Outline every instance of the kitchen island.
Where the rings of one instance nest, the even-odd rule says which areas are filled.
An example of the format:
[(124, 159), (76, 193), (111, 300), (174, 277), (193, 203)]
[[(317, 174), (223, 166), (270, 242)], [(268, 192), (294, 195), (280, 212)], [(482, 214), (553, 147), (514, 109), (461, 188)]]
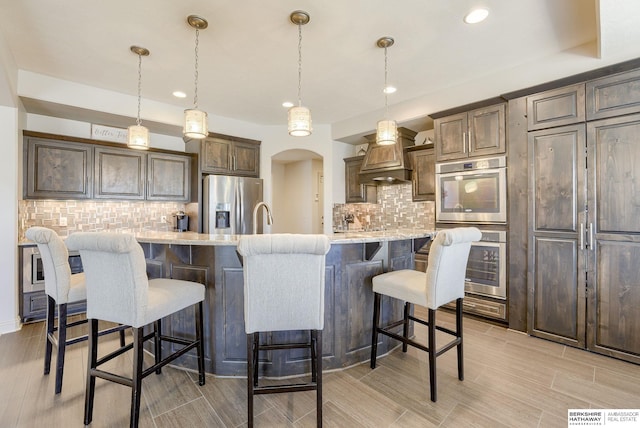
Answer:
[[(147, 263), (147, 271), (150, 278), (168, 277), (199, 282), (206, 285), (204, 324), (206, 371), (217, 375), (232, 376), (246, 376), (246, 337), (244, 329), (242, 260), (235, 249), (240, 235), (212, 235), (189, 232), (143, 232), (135, 235), (143, 248)], [(415, 251), (429, 241), (434, 231), (396, 230), (373, 232), (339, 233), (329, 235), (331, 247), (326, 257), (325, 324), (323, 335), (323, 362), (325, 370), (339, 369), (369, 360), (373, 306), (372, 277), (386, 271), (413, 268)], [(260, 375), (277, 377), (301, 374), (308, 370), (307, 354), (299, 349), (286, 352), (261, 354)], [(187, 309), (163, 321), (163, 328), (177, 334), (192, 335), (194, 331), (192, 309)], [(382, 321), (402, 318), (403, 303), (384, 299)], [(297, 341), (304, 332), (276, 332), (261, 338), (262, 342), (285, 340)], [(383, 355), (397, 345), (396, 341), (383, 337), (378, 344), (378, 352)], [(175, 362), (187, 368), (196, 368), (195, 356), (185, 355)]]

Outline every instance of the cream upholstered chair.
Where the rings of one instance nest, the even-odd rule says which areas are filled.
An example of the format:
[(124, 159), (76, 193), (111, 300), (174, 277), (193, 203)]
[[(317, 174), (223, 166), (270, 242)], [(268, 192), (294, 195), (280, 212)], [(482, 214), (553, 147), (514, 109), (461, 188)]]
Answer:
[[(67, 339), (67, 329), (86, 323), (87, 319), (82, 319), (68, 323), (68, 304), (85, 301), (86, 297), (85, 273), (72, 274), (68, 260), (69, 254), (66, 246), (62, 239), (52, 230), (44, 227), (31, 227), (25, 233), (26, 237), (37, 244), (43, 265), (45, 281), (45, 292), (47, 298), (44, 372), (45, 376), (50, 373), (53, 346), (57, 350), (55, 389), (56, 394), (61, 392), (62, 386), (66, 346), (87, 340), (87, 335), (78, 336)], [(121, 346), (124, 346), (124, 328), (112, 328), (100, 332), (100, 335), (120, 331)], [(56, 308), (58, 313), (58, 326), (55, 325), (55, 316)]]
[[(430, 248), (426, 273), (413, 270), (401, 270), (389, 272), (373, 277), (374, 308), (371, 356), (371, 369), (376, 367), (378, 334), (384, 334), (402, 342), (404, 353), (409, 345), (428, 352), (430, 376), (430, 397), (433, 402), (437, 401), (436, 357), (453, 348), (457, 347), (458, 371), (459, 381), (464, 379), (463, 360), (462, 313), (466, 267), (470, 250), (471, 242), (480, 240), (481, 232), (475, 227), (439, 230)], [(405, 302), (404, 315), (402, 320), (391, 323), (383, 327), (379, 326), (382, 294)], [(456, 331), (436, 325), (435, 312), (440, 306), (456, 300)], [(410, 320), (428, 326), (428, 342), (427, 347), (410, 339), (408, 335)], [(411, 315), (411, 304), (428, 307), (428, 320), (422, 320)], [(436, 329), (455, 337), (452, 341), (438, 349), (436, 343)], [(396, 334), (392, 330), (400, 325), (404, 326), (402, 335)]]
[[(144, 252), (133, 235), (103, 232), (77, 232), (66, 239), (69, 248), (80, 252), (87, 279), (87, 317), (90, 321), (88, 370), (86, 387), (84, 424), (90, 424), (92, 419), (96, 377), (132, 387), (130, 426), (137, 427), (139, 419), (142, 379), (153, 372), (159, 374), (162, 367), (195, 347), (197, 351), (200, 386), (205, 384), (204, 361), (202, 335), (203, 329), (202, 308), (205, 292), (204, 286), (198, 283), (165, 278), (148, 280)], [(133, 343), (98, 359), (97, 355), (98, 347), (97, 329), (98, 319), (132, 326)], [(195, 305), (195, 339), (191, 340), (163, 335), (160, 320), (164, 317)], [(128, 378), (98, 369), (100, 365), (133, 348), (133, 362), (132, 377)], [(143, 342), (153, 338), (155, 345), (155, 364), (143, 369)], [(163, 358), (161, 345), (164, 341), (184, 345), (178, 350)], [(153, 333), (145, 335), (143, 331), (144, 326), (153, 323)]]
[[(248, 427), (253, 426), (253, 402), (254, 394), (264, 394), (316, 390), (316, 404), (317, 426), (322, 426), (322, 333), (324, 321), (325, 257), (330, 247), (329, 239), (324, 235), (279, 234), (267, 235), (242, 235), (236, 248), (243, 257), (244, 289), (244, 315), (247, 340)], [(260, 386), (258, 380), (258, 359), (260, 350), (267, 351), (308, 347), (310, 351), (311, 367), (311, 382), (304, 384), (293, 384), (273, 386)], [(291, 330), (310, 330), (310, 342), (299, 344), (276, 344), (260, 345), (259, 340), (259, 332), (284, 331)]]

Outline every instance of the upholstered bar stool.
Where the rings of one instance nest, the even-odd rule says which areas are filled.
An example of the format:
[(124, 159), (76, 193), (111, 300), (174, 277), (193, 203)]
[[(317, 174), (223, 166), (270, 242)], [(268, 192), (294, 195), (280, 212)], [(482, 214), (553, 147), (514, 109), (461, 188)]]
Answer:
[[(403, 352), (406, 352), (409, 345), (428, 352), (430, 376), (430, 397), (433, 402), (437, 401), (436, 357), (455, 347), (457, 351), (458, 373), (459, 380), (463, 380), (463, 350), (462, 313), (466, 267), (472, 241), (480, 241), (481, 233), (477, 228), (469, 227), (439, 231), (430, 248), (426, 273), (413, 270), (401, 270), (388, 272), (374, 277), (372, 281), (374, 294), (374, 305), (371, 359), (371, 369), (376, 368), (378, 334), (384, 334), (403, 343)], [(382, 294), (405, 301), (404, 318), (383, 327), (379, 326)], [(454, 300), (456, 301), (456, 331), (436, 325), (435, 313), (439, 307)], [(427, 346), (410, 339), (408, 335), (410, 321), (419, 323), (428, 327)], [(411, 304), (428, 307), (428, 320), (419, 319), (411, 314)], [(436, 343), (436, 329), (452, 336), (453, 340), (438, 349)], [(400, 325), (404, 326), (402, 335), (396, 334), (392, 330)]]
[[(322, 427), (322, 333), (324, 321), (325, 257), (331, 246), (326, 235), (270, 234), (266, 235), (242, 235), (236, 248), (243, 257), (244, 289), (244, 317), (247, 336), (247, 381), (248, 403), (248, 426), (253, 427), (253, 395), (316, 390), (317, 426)], [(311, 368), (311, 378), (309, 383), (271, 386), (260, 386), (258, 376), (259, 351), (264, 351), (292, 349), (305, 348), (310, 350)], [(291, 330), (309, 330), (309, 341), (305, 343), (283, 343), (259, 344), (259, 332), (286, 331)]]
[[(87, 319), (82, 319), (72, 322), (68, 322), (67, 309), (68, 304), (85, 301), (86, 297), (85, 273), (72, 274), (68, 260), (69, 254), (66, 246), (62, 239), (52, 230), (44, 227), (31, 227), (25, 232), (26, 237), (37, 244), (43, 265), (45, 281), (45, 293), (47, 297), (44, 375), (50, 374), (53, 346), (57, 352), (56, 365), (55, 394), (61, 393), (63, 377), (66, 347), (87, 340), (88, 335), (77, 336), (67, 339), (67, 329), (86, 323)], [(121, 346), (124, 346), (124, 327), (118, 327), (100, 331), (100, 335), (120, 331)], [(55, 318), (56, 308), (58, 315), (58, 325), (55, 324)]]
[[(87, 280), (87, 317), (90, 321), (89, 346), (86, 386), (84, 424), (90, 424), (92, 419), (96, 377), (132, 387), (130, 427), (138, 426), (141, 396), (142, 379), (155, 371), (159, 375), (161, 367), (196, 347), (199, 373), (199, 385), (205, 385), (204, 358), (202, 335), (203, 329), (202, 308), (205, 292), (204, 286), (198, 283), (165, 278), (148, 280), (144, 252), (133, 235), (103, 232), (84, 233), (80, 232), (71, 235), (67, 240), (68, 248), (80, 251)], [(133, 332), (133, 343), (112, 352), (98, 359), (98, 341), (97, 330), (98, 320), (102, 320), (129, 325)], [(163, 335), (159, 325), (161, 319), (191, 306), (195, 306), (195, 339), (191, 340)], [(99, 366), (133, 348), (132, 376), (129, 378), (101, 370)], [(143, 343), (154, 338), (155, 364), (147, 368), (143, 368)], [(162, 341), (183, 345), (180, 349), (162, 358)], [(153, 323), (153, 332), (145, 335), (142, 328)]]

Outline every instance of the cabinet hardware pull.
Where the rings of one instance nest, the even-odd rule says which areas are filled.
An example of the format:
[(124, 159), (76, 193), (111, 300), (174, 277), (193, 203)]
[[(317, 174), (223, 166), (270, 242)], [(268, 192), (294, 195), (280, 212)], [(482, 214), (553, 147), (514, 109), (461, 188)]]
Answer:
[(584, 236), (585, 232), (584, 227), (584, 223), (581, 222), (580, 225), (580, 230), (579, 234), (580, 236), (579, 240), (580, 244), (580, 250), (584, 250)]
[(466, 138), (466, 132), (463, 132), (463, 154), (466, 154), (466, 149), (467, 145)]
[(589, 246), (590, 250), (594, 251), (593, 240), (593, 223), (590, 223), (589, 226)]
[(472, 137), (471, 135), (471, 131), (469, 131), (468, 136), (467, 142), (468, 144), (468, 152), (471, 156), (471, 141)]

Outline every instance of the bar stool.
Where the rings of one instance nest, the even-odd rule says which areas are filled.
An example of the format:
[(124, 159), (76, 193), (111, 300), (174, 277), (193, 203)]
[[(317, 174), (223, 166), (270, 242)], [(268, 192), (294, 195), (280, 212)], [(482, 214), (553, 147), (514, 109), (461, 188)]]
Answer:
[[(376, 366), (378, 334), (384, 334), (403, 343), (403, 352), (407, 352), (408, 345), (418, 348), (428, 353), (430, 376), (430, 401), (437, 402), (436, 357), (455, 347), (457, 348), (458, 376), (459, 380), (463, 381), (463, 350), (462, 313), (466, 267), (470, 250), (471, 242), (480, 240), (481, 232), (475, 227), (440, 230), (430, 248), (426, 273), (414, 270), (400, 270), (389, 272), (373, 277), (374, 305), (371, 356), (370, 364), (373, 370)], [(405, 302), (403, 319), (391, 323), (383, 327), (379, 326), (382, 294)], [(439, 307), (456, 299), (456, 331), (436, 325), (435, 314)], [(425, 346), (409, 338), (408, 334), (410, 321), (417, 322), (428, 327), (428, 344)], [(411, 304), (421, 305), (428, 308), (428, 321), (411, 316)], [(436, 330), (442, 331), (454, 337), (453, 340), (438, 349), (436, 345)], [(402, 336), (390, 330), (403, 325)]]
[[(200, 385), (205, 385), (204, 358), (202, 336), (203, 328), (202, 309), (205, 292), (204, 286), (198, 283), (164, 278), (147, 280), (146, 263), (142, 247), (138, 244), (133, 235), (103, 232), (77, 232), (66, 239), (69, 248), (80, 252), (87, 279), (87, 317), (90, 321), (89, 350), (86, 385), (84, 424), (90, 424), (92, 419), (96, 377), (132, 387), (130, 427), (138, 427), (142, 389), (142, 379), (154, 372), (159, 375), (162, 367), (196, 347)], [(133, 343), (118, 349), (98, 360), (97, 320), (103, 320), (132, 326)], [(160, 319), (191, 306), (195, 306), (195, 340), (162, 335)], [(133, 366), (131, 378), (104, 371), (97, 367), (133, 348)], [(155, 352), (155, 364), (145, 369), (143, 365), (143, 343), (154, 338)], [(161, 344), (167, 342), (183, 345), (180, 349), (163, 358)], [(153, 331), (145, 336), (143, 326), (153, 323)]]
[[(247, 334), (247, 362), (248, 426), (253, 427), (253, 395), (316, 390), (317, 427), (322, 427), (322, 333), (324, 321), (325, 257), (331, 246), (326, 235), (272, 234), (267, 235), (244, 235), (239, 239), (237, 250), (243, 257), (244, 289), (244, 308), (245, 330)], [(311, 379), (309, 383), (272, 386), (260, 386), (258, 376), (259, 351), (305, 348), (310, 350), (311, 368)], [(310, 330), (309, 342), (290, 344), (281, 343), (259, 344), (259, 332), (284, 331), (290, 330)]]
[[(85, 273), (72, 274), (68, 260), (69, 254), (66, 246), (63, 241), (53, 230), (43, 227), (31, 227), (25, 233), (26, 237), (37, 244), (43, 265), (45, 282), (45, 292), (47, 296), (44, 374), (48, 375), (50, 371), (53, 346), (57, 351), (56, 365), (55, 394), (60, 394), (62, 387), (66, 346), (87, 340), (87, 335), (78, 336), (67, 339), (67, 329), (87, 323), (86, 318), (69, 323), (67, 311), (68, 305), (86, 300)], [(124, 327), (117, 327), (101, 331), (99, 335), (108, 334), (119, 330), (121, 346), (124, 346)], [(58, 326), (55, 325), (55, 316), (56, 308), (58, 313)]]

